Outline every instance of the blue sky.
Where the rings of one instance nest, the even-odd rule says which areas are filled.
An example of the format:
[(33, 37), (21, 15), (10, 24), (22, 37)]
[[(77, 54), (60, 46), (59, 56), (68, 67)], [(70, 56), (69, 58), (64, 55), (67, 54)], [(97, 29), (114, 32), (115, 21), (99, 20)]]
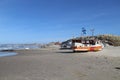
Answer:
[(85, 27), (87, 31), (87, 35), (91, 35), (90, 29), (94, 28), (95, 30), (95, 35), (102, 34), (111, 34), (120, 35), (120, 0), (0, 0), (0, 43), (34, 43), (36, 42), (41, 43), (45, 43), (53, 41), (63, 41), (73, 37), (74, 36), (76, 37), (81, 36), (81, 27)]

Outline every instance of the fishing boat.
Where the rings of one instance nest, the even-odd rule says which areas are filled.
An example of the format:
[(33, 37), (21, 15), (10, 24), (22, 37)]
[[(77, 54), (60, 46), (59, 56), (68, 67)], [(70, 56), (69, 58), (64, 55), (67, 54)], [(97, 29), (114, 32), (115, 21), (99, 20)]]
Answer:
[(83, 40), (79, 39), (78, 40), (74, 39), (72, 41), (72, 48), (74, 52), (79, 51), (98, 51), (102, 50), (104, 46), (100, 40), (91, 39), (87, 40)]

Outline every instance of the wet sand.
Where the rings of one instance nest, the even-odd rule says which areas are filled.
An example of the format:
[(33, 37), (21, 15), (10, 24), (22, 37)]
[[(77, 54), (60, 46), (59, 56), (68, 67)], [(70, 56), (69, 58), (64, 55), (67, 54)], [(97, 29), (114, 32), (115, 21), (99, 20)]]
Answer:
[(15, 56), (3, 57), (0, 58), (0, 80), (120, 80), (120, 47), (108, 47), (110, 48), (106, 48), (102, 51), (96, 52), (88, 52), (84, 53), (80, 52), (72, 53), (72, 51), (68, 50), (46, 49), (34, 50), (25, 50), (15, 51), (19, 54)]

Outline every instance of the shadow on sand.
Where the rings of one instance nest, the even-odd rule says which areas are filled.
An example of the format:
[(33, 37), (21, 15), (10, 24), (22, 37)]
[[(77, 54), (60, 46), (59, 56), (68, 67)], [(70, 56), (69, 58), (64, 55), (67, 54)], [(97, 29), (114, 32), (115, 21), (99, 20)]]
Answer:
[(77, 52), (71, 51), (58, 51), (60, 52), (55, 52), (57, 53), (68, 54), (81, 53), (82, 54), (83, 53), (87, 53), (87, 51), (75, 51)]

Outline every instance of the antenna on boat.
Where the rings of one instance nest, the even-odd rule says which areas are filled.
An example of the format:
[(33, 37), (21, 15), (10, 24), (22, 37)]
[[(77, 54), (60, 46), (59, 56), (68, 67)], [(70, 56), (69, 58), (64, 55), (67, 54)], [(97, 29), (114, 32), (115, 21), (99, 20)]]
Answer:
[(73, 39), (76, 37), (73, 35), (72, 38)]
[(92, 34), (93, 37), (94, 35), (94, 33), (95, 29), (94, 28), (90, 30)]

